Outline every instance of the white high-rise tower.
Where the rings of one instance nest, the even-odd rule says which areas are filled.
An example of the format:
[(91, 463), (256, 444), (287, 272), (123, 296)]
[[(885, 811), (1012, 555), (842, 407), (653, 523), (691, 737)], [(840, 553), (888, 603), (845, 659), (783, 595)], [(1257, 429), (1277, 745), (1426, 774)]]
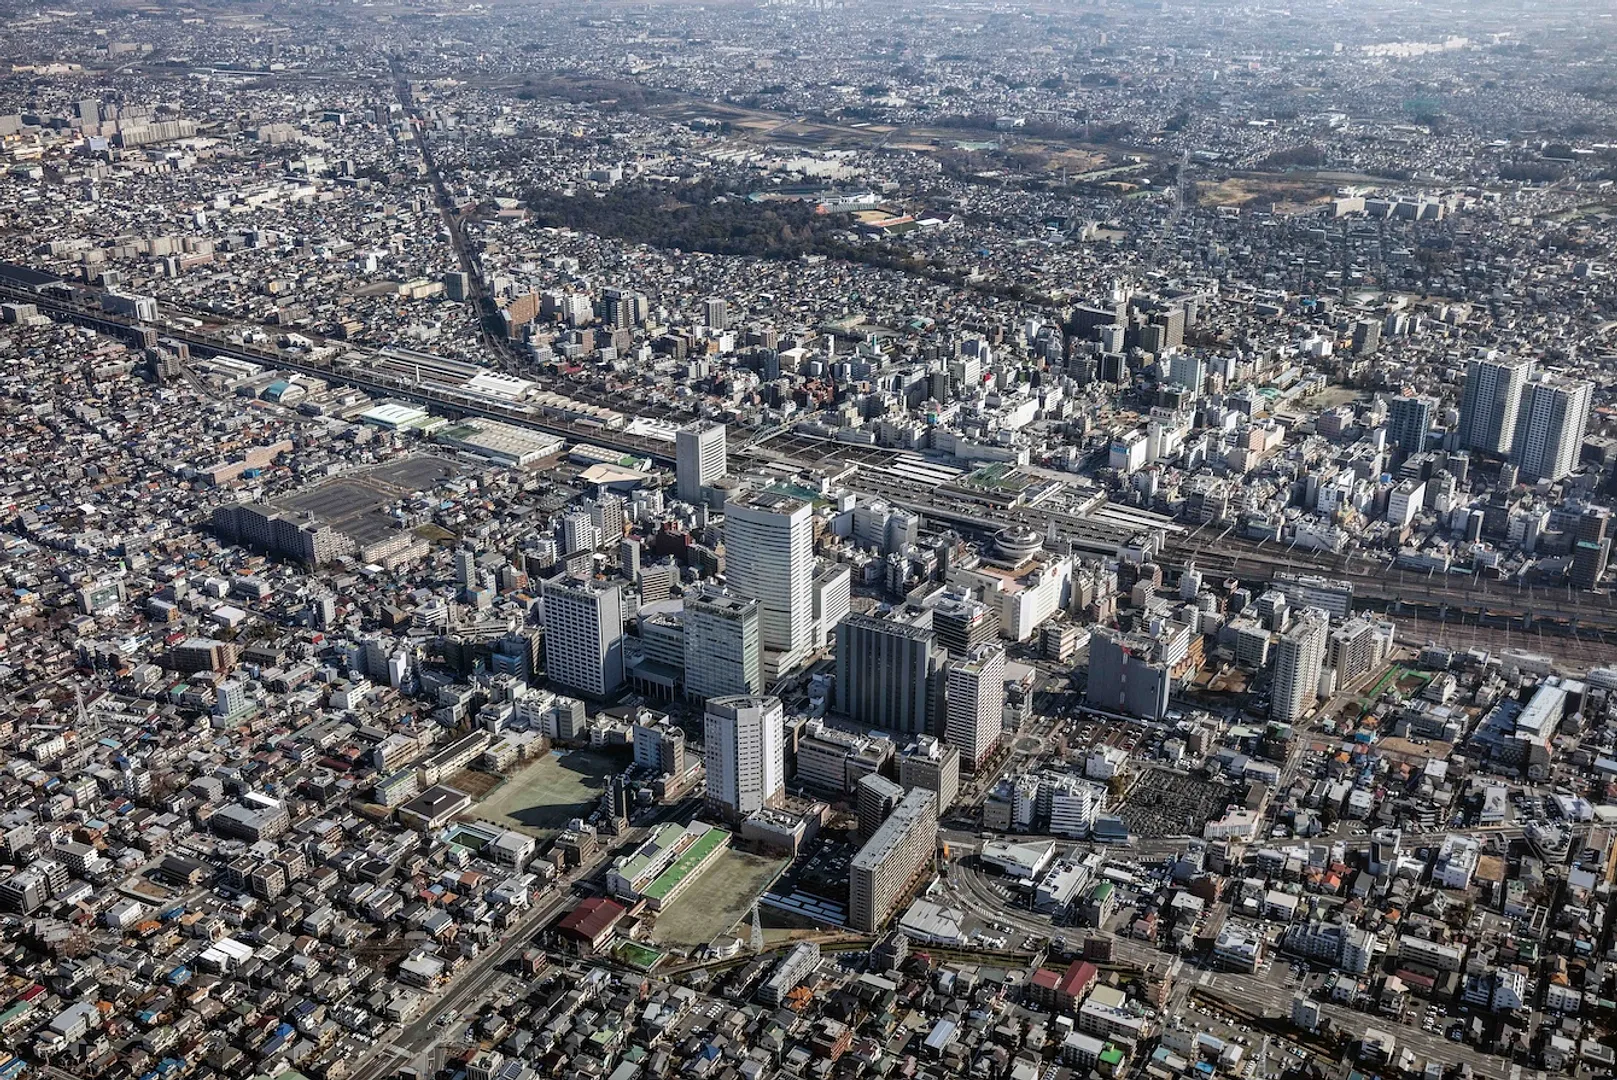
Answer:
[(1275, 652), (1275, 670), (1272, 693), (1271, 718), (1282, 723), (1294, 723), (1316, 704), (1321, 673), (1327, 653), (1329, 634), (1329, 615), (1321, 609), (1307, 608), (1298, 615), (1293, 625), (1281, 638)]
[(784, 789), (784, 709), (778, 697), (745, 695), (715, 698), (707, 702), (704, 723), (704, 755), (708, 805), (734, 819), (744, 818), (775, 800)]
[(999, 644), (985, 644), (974, 647), (967, 659), (950, 663), (947, 668), (944, 738), (959, 748), (963, 767), (972, 770), (982, 764), (998, 744), (1003, 727), (1005, 664), (1005, 650)]
[(809, 502), (783, 493), (746, 492), (725, 504), (724, 534), (726, 579), (734, 592), (758, 601), (766, 681), (795, 668), (805, 657), (813, 641), (813, 581), (812, 508)]
[(577, 577), (563, 577), (545, 582), (542, 588), (546, 669), (549, 679), (559, 686), (597, 699), (616, 691), (624, 679), (622, 598), (618, 584)]
[(1521, 479), (1528, 481), (1558, 480), (1570, 474), (1577, 465), (1591, 409), (1593, 384), (1586, 381), (1547, 376), (1528, 384), (1523, 395), (1510, 459), (1519, 465)]
[(701, 502), (703, 489), (727, 475), (727, 438), (725, 425), (716, 422), (703, 421), (678, 430), (676, 434), (676, 489), (679, 500), (694, 504)]
[(1492, 356), (1479, 356), (1468, 361), (1461, 405), (1461, 414), (1458, 437), (1461, 448), (1490, 454), (1507, 455), (1512, 451), (1522, 393), (1532, 367), (1531, 361), (1498, 359)]

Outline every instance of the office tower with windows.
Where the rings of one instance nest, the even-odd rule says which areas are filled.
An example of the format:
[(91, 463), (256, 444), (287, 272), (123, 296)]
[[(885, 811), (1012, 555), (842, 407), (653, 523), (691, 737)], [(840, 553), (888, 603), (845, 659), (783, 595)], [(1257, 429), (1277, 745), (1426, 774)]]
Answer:
[(995, 643), (977, 646), (967, 659), (950, 662), (947, 667), (944, 738), (960, 749), (962, 764), (967, 771), (976, 771), (998, 746), (1003, 727), (1006, 657), (1004, 648)]
[(835, 711), (861, 725), (906, 734), (931, 734), (941, 671), (947, 655), (937, 643), (933, 630), (898, 615), (882, 617), (855, 613), (842, 621), (836, 632)]
[(542, 584), (543, 619), (545, 631), (544, 646), (548, 678), (557, 686), (593, 698), (605, 698), (619, 689), (624, 677), (622, 598), (618, 584), (580, 577), (564, 576)]
[(1431, 430), (1437, 402), (1429, 397), (1401, 396), (1389, 400), (1387, 410), (1387, 427), (1388, 441), (1396, 445), (1406, 454), (1414, 454), (1424, 449), (1427, 436)]
[(706, 324), (710, 329), (721, 332), (728, 329), (728, 305), (725, 299), (717, 297), (709, 297), (704, 304)]
[(793, 670), (805, 659), (812, 645), (814, 628), (813, 589), (814, 573), (812, 504), (795, 496), (765, 491), (748, 491), (726, 502), (723, 529), (726, 580), (734, 593), (759, 601), (760, 637), (764, 652), (764, 675), (766, 684), (779, 674)]
[(1282, 636), (1274, 652), (1275, 669), (1271, 703), (1271, 719), (1288, 724), (1296, 722), (1316, 703), (1321, 672), (1326, 659), (1329, 640), (1329, 615), (1321, 609), (1307, 608), (1299, 614), (1292, 625)]
[(704, 717), (704, 761), (706, 772), (706, 798), (709, 806), (732, 820), (741, 819), (778, 800), (784, 789), (784, 709), (779, 699), (770, 696), (744, 695), (708, 699)]
[(678, 496), (684, 502), (696, 504), (702, 501), (704, 489), (727, 475), (726, 429), (724, 425), (709, 421), (702, 421), (681, 429), (676, 433), (676, 488)]
[(1490, 355), (1475, 357), (1468, 361), (1462, 397), (1458, 442), (1460, 448), (1495, 455), (1509, 455), (1512, 449), (1521, 399), (1532, 366), (1530, 361), (1501, 359)]
[(1577, 467), (1591, 409), (1593, 385), (1589, 382), (1546, 375), (1528, 384), (1524, 390), (1511, 452), (1511, 461), (1518, 465), (1520, 479), (1530, 482), (1561, 480)]
[(688, 697), (700, 701), (715, 697), (760, 693), (763, 687), (758, 601), (717, 590), (706, 590), (686, 599), (683, 611), (685, 690)]

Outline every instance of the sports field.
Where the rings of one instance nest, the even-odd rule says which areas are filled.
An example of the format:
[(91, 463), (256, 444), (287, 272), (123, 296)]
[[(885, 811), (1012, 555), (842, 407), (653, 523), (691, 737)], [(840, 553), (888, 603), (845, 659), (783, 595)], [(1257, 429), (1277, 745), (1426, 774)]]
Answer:
[[(740, 851), (732, 847), (722, 852), (707, 869), (658, 915), (650, 939), (657, 944), (690, 949), (709, 943), (749, 919), (753, 901), (789, 862), (783, 858), (768, 858)], [(751, 931), (746, 924), (734, 931), (745, 939)]]
[(560, 833), (570, 818), (589, 816), (606, 787), (607, 780), (627, 765), (627, 755), (594, 750), (554, 750), (506, 779), (476, 806), (475, 815), (496, 821), (540, 839), (549, 839)]

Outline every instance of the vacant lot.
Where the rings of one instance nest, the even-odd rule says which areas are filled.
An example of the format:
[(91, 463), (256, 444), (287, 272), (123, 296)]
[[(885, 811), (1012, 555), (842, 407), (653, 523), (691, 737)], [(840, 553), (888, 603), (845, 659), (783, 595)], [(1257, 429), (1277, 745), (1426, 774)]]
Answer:
[(588, 816), (595, 806), (610, 777), (625, 768), (627, 756), (592, 750), (558, 750), (551, 752), (507, 779), (476, 806), (475, 815), (502, 823), (540, 839), (550, 839), (559, 833), (570, 818)]
[(655, 943), (692, 950), (724, 935), (739, 923), (748, 924), (736, 928), (735, 933), (745, 938), (750, 934), (750, 911), (753, 901), (785, 866), (788, 860), (752, 855), (732, 848), (727, 850), (665, 910), (658, 914), (650, 936)]

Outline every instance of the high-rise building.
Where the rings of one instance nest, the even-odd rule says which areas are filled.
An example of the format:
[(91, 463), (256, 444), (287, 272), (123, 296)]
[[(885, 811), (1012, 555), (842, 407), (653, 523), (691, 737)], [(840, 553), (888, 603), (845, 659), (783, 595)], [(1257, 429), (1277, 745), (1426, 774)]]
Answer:
[(463, 589), (469, 589), (475, 587), (476, 581), (476, 552), (466, 547), (459, 547), (454, 554), (455, 580), (457, 585)]
[(695, 504), (702, 501), (704, 489), (727, 475), (726, 427), (722, 424), (709, 421), (702, 421), (679, 430), (676, 435), (676, 485), (678, 497), (685, 502)]
[(952, 657), (965, 658), (977, 646), (995, 641), (999, 635), (999, 621), (996, 609), (973, 598), (967, 592), (945, 593), (932, 608), (932, 626), (938, 642)]
[(850, 865), (849, 890), (849, 919), (854, 929), (873, 933), (884, 925), (911, 885), (930, 863), (936, 849), (937, 827), (936, 799), (930, 791), (918, 788), (908, 792), (893, 811), (855, 855)]
[(1520, 478), (1529, 481), (1556, 481), (1571, 473), (1578, 463), (1590, 413), (1593, 385), (1586, 381), (1546, 376), (1528, 384), (1523, 394), (1511, 450), (1511, 460), (1518, 465)]
[(858, 835), (861, 842), (868, 841), (897, 807), (905, 795), (905, 788), (878, 774), (870, 774), (861, 777), (855, 786), (858, 823)]
[(1392, 642), (1393, 635), (1391, 624), (1360, 615), (1348, 620), (1330, 633), (1328, 664), (1335, 672), (1336, 687), (1340, 688), (1349, 685), (1379, 666)]
[(1417, 453), (1423, 449), (1428, 435), (1431, 430), (1437, 402), (1429, 397), (1398, 396), (1388, 401), (1387, 428), (1388, 441), (1395, 444), (1407, 454)]
[(763, 688), (758, 601), (716, 590), (706, 590), (686, 599), (683, 611), (685, 690), (688, 697), (700, 701), (708, 698), (759, 693)]
[(724, 526), (725, 574), (732, 591), (758, 601), (766, 681), (793, 669), (806, 657), (813, 639), (813, 561), (812, 504), (800, 498), (772, 492), (750, 491), (726, 502)]
[(579, 577), (563, 577), (543, 582), (542, 593), (545, 634), (544, 643), (547, 675), (554, 684), (593, 698), (603, 698), (617, 691), (624, 679), (622, 598), (618, 584)]
[(1582, 590), (1592, 590), (1605, 574), (1610, 558), (1612, 538), (1604, 537), (1598, 543), (1580, 539), (1574, 546), (1572, 564), (1568, 576), (1573, 587)]
[(1206, 363), (1204, 357), (1191, 353), (1176, 353), (1169, 359), (1169, 382), (1183, 387), (1190, 391), (1192, 397), (1198, 397), (1202, 392), (1206, 378)]
[(645, 317), (647, 302), (644, 294), (615, 287), (610, 287), (603, 290), (601, 306), (603, 323), (613, 329), (629, 329), (641, 323)]
[(933, 630), (899, 616), (880, 617), (853, 613), (838, 626), (836, 636), (835, 710), (860, 725), (909, 734), (931, 734), (940, 674), (946, 655), (936, 642)]
[(562, 555), (571, 555), (581, 552), (592, 552), (599, 549), (601, 541), (601, 532), (589, 513), (581, 511), (564, 515), (561, 524), (562, 540), (561, 545)]
[(778, 799), (784, 788), (784, 709), (779, 699), (767, 696), (747, 695), (708, 699), (704, 720), (704, 757), (708, 805), (732, 819), (742, 819)]
[(1462, 400), (1458, 440), (1460, 448), (1496, 455), (1508, 455), (1512, 450), (1522, 393), (1531, 371), (1532, 362), (1523, 360), (1505, 360), (1483, 355), (1468, 361)]
[(932, 736), (919, 736), (897, 756), (899, 784), (906, 789), (923, 788), (936, 793), (940, 818), (959, 794), (960, 756), (959, 749)]
[(974, 772), (998, 745), (1003, 727), (1006, 658), (1004, 648), (996, 643), (977, 646), (966, 660), (949, 662), (947, 670), (944, 737), (960, 749), (963, 767)]
[(1160, 656), (1158, 643), (1145, 635), (1129, 634), (1101, 626), (1093, 631), (1090, 644), (1086, 685), (1086, 700), (1097, 709), (1158, 720), (1167, 714), (1173, 684), (1172, 666), (1165, 657)]
[(717, 331), (725, 331), (728, 327), (728, 306), (727, 301), (719, 297), (710, 297), (704, 303), (706, 325), (711, 329)]
[(1363, 319), (1354, 324), (1352, 335), (1352, 350), (1355, 355), (1367, 355), (1375, 352), (1379, 345), (1382, 332), (1382, 324), (1378, 321)]
[(1282, 723), (1295, 723), (1316, 703), (1321, 670), (1326, 659), (1329, 634), (1329, 615), (1322, 610), (1310, 608), (1299, 613), (1290, 629), (1283, 634), (1274, 652), (1275, 671), (1271, 699), (1271, 718)]

